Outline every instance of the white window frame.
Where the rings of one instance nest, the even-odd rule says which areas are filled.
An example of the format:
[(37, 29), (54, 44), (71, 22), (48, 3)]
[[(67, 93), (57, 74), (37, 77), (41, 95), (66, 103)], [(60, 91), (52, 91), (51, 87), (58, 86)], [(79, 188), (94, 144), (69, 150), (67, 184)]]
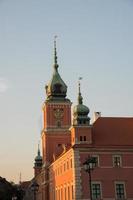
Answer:
[[(95, 200), (99, 200), (103, 199), (102, 192), (102, 183), (99, 181), (92, 181), (91, 185), (92, 191), (92, 198)], [(97, 199), (94, 199), (93, 194), (93, 187), (92, 189), (93, 184), (99, 184), (100, 185), (100, 189), (101, 197)]]
[[(125, 182), (123, 181), (115, 181), (115, 196), (116, 200), (125, 200), (126, 198), (126, 191)], [(124, 188), (124, 195), (125, 195), (124, 199), (121, 199), (117, 198), (117, 195), (116, 184), (123, 184)]]
[(94, 155), (96, 154), (92, 155), (89, 156), (96, 158), (97, 158), (97, 166), (95, 167), (99, 167), (100, 165), (99, 159), (99, 155)]
[[(117, 154), (115, 154), (112, 156), (113, 162), (113, 167), (122, 167), (122, 156)], [(119, 165), (115, 165), (115, 161), (114, 163), (116, 157), (119, 157), (120, 159), (120, 164)]]

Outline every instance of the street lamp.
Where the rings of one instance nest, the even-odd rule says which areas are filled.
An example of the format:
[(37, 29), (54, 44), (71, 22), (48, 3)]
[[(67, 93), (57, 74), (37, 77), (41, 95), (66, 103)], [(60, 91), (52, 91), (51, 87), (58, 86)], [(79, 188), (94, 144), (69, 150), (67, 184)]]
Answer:
[(89, 179), (90, 193), (90, 200), (92, 200), (92, 186), (91, 182), (92, 182), (91, 176), (91, 172), (94, 168), (96, 164), (96, 158), (94, 157), (88, 157), (86, 161), (83, 163), (84, 169), (89, 175)]
[(33, 192), (33, 194), (34, 200), (36, 200), (36, 194), (39, 189), (39, 186), (35, 180), (34, 179), (31, 185), (31, 189)]

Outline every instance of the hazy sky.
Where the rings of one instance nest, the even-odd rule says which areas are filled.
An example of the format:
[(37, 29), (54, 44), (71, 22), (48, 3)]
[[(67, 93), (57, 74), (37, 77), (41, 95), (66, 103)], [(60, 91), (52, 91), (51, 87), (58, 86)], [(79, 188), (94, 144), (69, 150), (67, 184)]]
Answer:
[(84, 102), (90, 109), (90, 115), (91, 119), (94, 111), (101, 111), (102, 116), (127, 116), (132, 117), (133, 113), (133, 31), (133, 0), (0, 0), (0, 175), (10, 180), (18, 182), (20, 171), (22, 174), (22, 180), (29, 180), (33, 175), (33, 168), (34, 158), (36, 154), (38, 141), (40, 138), (42, 111), (42, 105), (45, 99), (45, 85), (50, 79), (52, 74), (53, 54), (53, 41), (54, 35), (58, 35), (57, 41), (59, 69), (61, 75), (63, 79), (68, 86), (68, 96), (75, 105), (77, 94), (77, 80), (79, 76), (83, 76), (82, 85), (82, 93), (84, 98)]

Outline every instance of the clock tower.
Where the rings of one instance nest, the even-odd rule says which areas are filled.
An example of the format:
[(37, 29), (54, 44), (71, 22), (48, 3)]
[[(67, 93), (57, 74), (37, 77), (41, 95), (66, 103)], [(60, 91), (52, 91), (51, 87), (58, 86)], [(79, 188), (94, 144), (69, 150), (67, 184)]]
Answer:
[(64, 147), (67, 148), (70, 144), (70, 133), (69, 129), (71, 125), (71, 102), (70, 100), (66, 98), (67, 92), (67, 87), (63, 80), (62, 79), (58, 71), (59, 66), (57, 62), (57, 60), (56, 41), (54, 41), (54, 58), (53, 73), (52, 78), (46, 87), (45, 86), (46, 92), (46, 99), (43, 105), (43, 125), (42, 138), (43, 158), (43, 162), (46, 163), (50, 163), (62, 152)]

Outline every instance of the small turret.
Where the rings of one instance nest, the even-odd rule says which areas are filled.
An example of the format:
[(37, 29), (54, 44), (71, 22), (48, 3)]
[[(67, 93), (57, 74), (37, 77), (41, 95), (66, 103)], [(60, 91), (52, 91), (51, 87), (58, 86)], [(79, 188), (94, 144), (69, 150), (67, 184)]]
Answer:
[(39, 143), (38, 146), (38, 150), (36, 158), (35, 156), (34, 170), (34, 175), (36, 176), (41, 172), (42, 166), (43, 160), (42, 162), (42, 157), (40, 153)]
[(81, 94), (81, 86), (80, 82), (81, 78), (80, 77), (78, 84), (78, 92), (79, 90), (78, 95), (78, 105), (74, 106), (73, 113), (73, 125), (78, 125), (82, 126), (89, 125), (90, 123), (90, 118), (88, 116), (89, 112), (89, 108), (87, 106), (83, 105), (83, 98)]

